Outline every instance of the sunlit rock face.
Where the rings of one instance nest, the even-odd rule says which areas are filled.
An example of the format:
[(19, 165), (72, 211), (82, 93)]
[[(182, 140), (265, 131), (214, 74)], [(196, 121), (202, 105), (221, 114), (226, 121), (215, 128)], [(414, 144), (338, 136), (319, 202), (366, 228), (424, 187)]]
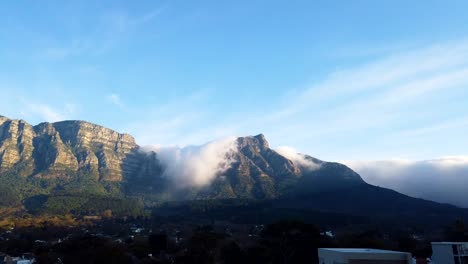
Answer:
[(31, 176), (45, 178), (61, 178), (72, 177), (78, 173), (84, 173), (93, 175), (100, 180), (109, 181), (121, 181), (126, 173), (132, 173), (140, 163), (135, 160), (138, 146), (132, 136), (118, 133), (110, 129), (82, 121), (66, 121), (54, 123), (42, 123), (36, 126), (32, 126), (21, 120), (11, 120), (1, 116), (0, 121), (0, 173), (10, 172), (24, 176)]
[(18, 174), (27, 175), (32, 173), (34, 169), (33, 148), (33, 139), (36, 135), (32, 126), (22, 120), (11, 120), (0, 116), (0, 173), (15, 169)]
[(132, 163), (135, 155), (134, 152), (138, 147), (133, 137), (127, 134), (120, 134), (110, 129), (86, 122), (80, 121), (65, 121), (54, 123), (53, 126), (60, 136), (63, 144), (69, 147), (75, 153), (74, 158), (77, 164), (77, 169), (93, 173), (99, 176), (99, 179), (110, 181), (121, 181), (125, 173), (131, 170), (134, 166), (125, 166), (123, 164)]

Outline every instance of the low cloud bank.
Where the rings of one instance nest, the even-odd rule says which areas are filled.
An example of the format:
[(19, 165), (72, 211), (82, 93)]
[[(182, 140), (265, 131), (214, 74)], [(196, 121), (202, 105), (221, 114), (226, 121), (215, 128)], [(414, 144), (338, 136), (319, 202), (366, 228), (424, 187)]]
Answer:
[(436, 159), (419, 161), (399, 160), (373, 161), (349, 161), (343, 162), (348, 166), (360, 174), (364, 180), (371, 184), (392, 189), (408, 195), (444, 203), (448, 203), (463, 207), (468, 208), (468, 157), (464, 156), (447, 157)]
[(174, 147), (148, 146), (143, 148), (144, 151), (153, 151), (157, 153), (159, 159), (164, 167), (163, 177), (170, 179), (174, 183), (176, 188), (197, 187), (202, 187), (207, 185), (219, 175), (228, 170), (235, 161), (233, 153), (237, 150), (237, 141), (235, 137), (230, 137), (224, 139), (211, 142), (200, 146)]
[(298, 166), (303, 167), (310, 170), (315, 170), (320, 168), (320, 165), (316, 163), (311, 160), (306, 159), (306, 156), (300, 153), (299, 153), (293, 148), (285, 146), (282, 146), (275, 149), (276, 152), (290, 160), (295, 164)]

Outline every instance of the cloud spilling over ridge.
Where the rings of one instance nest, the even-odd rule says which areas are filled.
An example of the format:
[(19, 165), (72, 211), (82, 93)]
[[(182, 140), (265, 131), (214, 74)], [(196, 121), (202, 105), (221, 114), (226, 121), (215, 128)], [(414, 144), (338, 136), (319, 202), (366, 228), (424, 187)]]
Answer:
[(285, 146), (282, 146), (275, 149), (276, 153), (277, 152), (281, 155), (292, 161), (295, 165), (306, 168), (310, 170), (315, 170), (320, 168), (320, 165), (316, 163), (311, 160), (307, 159), (305, 155), (297, 152), (294, 148)]
[(208, 185), (215, 177), (229, 169), (235, 160), (232, 154), (237, 150), (237, 138), (233, 137), (213, 141), (200, 146), (172, 147), (151, 146), (142, 148), (145, 151), (155, 151), (164, 167), (163, 177), (170, 179), (174, 183), (176, 188), (197, 187), (202, 187)]
[(468, 156), (458, 156), (454, 157), (445, 157), (436, 159), (419, 161), (401, 160), (369, 161), (346, 161), (344, 163), (360, 174), (364, 180), (371, 184), (393, 189), (408, 195), (444, 203), (448, 203), (463, 207), (468, 208)]

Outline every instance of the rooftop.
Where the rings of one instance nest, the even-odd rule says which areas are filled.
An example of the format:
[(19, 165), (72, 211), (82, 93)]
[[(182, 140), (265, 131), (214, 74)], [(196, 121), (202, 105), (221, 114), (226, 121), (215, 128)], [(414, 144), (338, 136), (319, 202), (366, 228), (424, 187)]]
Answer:
[(449, 245), (453, 245), (468, 244), (468, 242), (431, 242), (431, 244), (438, 244)]
[(321, 250), (326, 250), (338, 252), (347, 253), (364, 253), (383, 254), (397, 254), (406, 253), (404, 252), (393, 251), (387, 250), (374, 249), (364, 248), (321, 248)]

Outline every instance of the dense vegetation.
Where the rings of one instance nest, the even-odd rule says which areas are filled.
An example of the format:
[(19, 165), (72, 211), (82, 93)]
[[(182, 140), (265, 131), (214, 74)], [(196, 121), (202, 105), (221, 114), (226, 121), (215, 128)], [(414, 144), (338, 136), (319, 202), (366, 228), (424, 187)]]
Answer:
[(76, 215), (99, 215), (107, 210), (111, 210), (114, 216), (133, 216), (145, 214), (142, 199), (130, 197), (122, 195), (119, 183), (100, 182), (92, 175), (81, 175), (68, 180), (59, 178), (55, 179), (41, 179), (10, 175), (6, 175), (1, 177), (0, 186), (0, 208), (23, 207), (27, 213), (38, 215), (44, 214), (57, 215), (73, 214)]

